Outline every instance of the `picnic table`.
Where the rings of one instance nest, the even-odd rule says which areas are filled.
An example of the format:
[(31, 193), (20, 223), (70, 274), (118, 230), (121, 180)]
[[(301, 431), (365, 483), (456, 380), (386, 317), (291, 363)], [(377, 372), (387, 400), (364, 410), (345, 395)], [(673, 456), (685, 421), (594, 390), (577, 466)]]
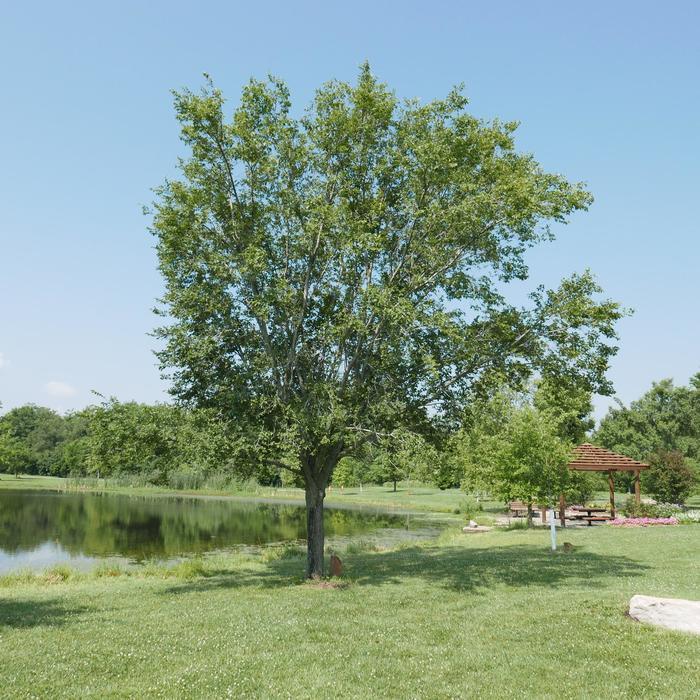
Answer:
[(586, 521), (588, 526), (592, 526), (594, 522), (604, 522), (612, 519), (605, 507), (594, 507), (574, 506), (571, 510), (576, 511), (576, 515), (570, 516), (575, 520), (581, 520)]
[[(528, 512), (528, 504), (524, 502), (520, 501), (511, 501), (508, 505), (510, 513), (515, 517), (526, 516)], [(532, 512), (533, 516), (539, 514), (530, 504), (530, 508), (532, 508)]]

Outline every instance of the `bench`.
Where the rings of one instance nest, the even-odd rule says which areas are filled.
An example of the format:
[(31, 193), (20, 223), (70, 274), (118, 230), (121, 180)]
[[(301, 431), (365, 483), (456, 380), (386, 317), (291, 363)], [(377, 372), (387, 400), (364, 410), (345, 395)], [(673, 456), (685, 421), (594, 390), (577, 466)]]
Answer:
[(604, 522), (608, 521), (612, 519), (612, 517), (608, 515), (584, 515), (583, 517), (577, 518), (587, 522), (588, 526), (592, 526), (594, 522)]
[[(528, 504), (520, 501), (513, 501), (508, 504), (510, 513), (515, 517), (526, 516), (528, 511)], [(533, 510), (533, 516), (535, 513), (534, 508)]]

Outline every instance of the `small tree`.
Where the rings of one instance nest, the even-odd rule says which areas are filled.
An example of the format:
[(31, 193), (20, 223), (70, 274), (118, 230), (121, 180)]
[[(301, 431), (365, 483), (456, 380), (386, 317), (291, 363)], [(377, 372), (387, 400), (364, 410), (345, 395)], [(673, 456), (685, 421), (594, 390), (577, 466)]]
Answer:
[(364, 459), (360, 459), (353, 456), (346, 456), (340, 459), (333, 476), (333, 486), (350, 487), (360, 486), (370, 480), (372, 472), (370, 464)]
[(377, 481), (382, 483), (389, 482), (393, 484), (393, 490), (397, 491), (397, 482), (409, 479), (413, 479), (429, 483), (435, 483), (441, 459), (439, 454), (435, 447), (418, 434), (404, 429), (397, 429), (392, 434), (380, 436), (372, 451), (372, 470)]
[(660, 501), (671, 503), (682, 504), (691, 493), (695, 484), (695, 477), (692, 471), (686, 464), (683, 454), (678, 451), (659, 451), (651, 456), (649, 462), (650, 468), (643, 473), (644, 487), (649, 491)]
[[(554, 497), (572, 488), (572, 478), (567, 466), (571, 453), (570, 445), (557, 435), (558, 424), (545, 414), (538, 411), (530, 405), (519, 405), (513, 402), (513, 398), (501, 394), (490, 403), (481, 419), (466, 437), (461, 454), (465, 465), (464, 487), (471, 489), (485, 489), (504, 502), (520, 499), (528, 504), (551, 502)], [(531, 506), (528, 510), (528, 521), (531, 522), (532, 513)]]
[(485, 122), (466, 113), (467, 100), (458, 89), (432, 103), (402, 102), (363, 65), (356, 85), (335, 81), (321, 87), (303, 117), (293, 117), (288, 89), (279, 79), (249, 82), (230, 121), (224, 118), (224, 96), (209, 82), (200, 95), (185, 91), (175, 94), (175, 107), (189, 155), (181, 161), (181, 178), (167, 181), (157, 192), (153, 228), (166, 289), (161, 312), (168, 321), (157, 333), (166, 342), (159, 355), (163, 372), (173, 380), (172, 393), (183, 402), (210, 407), (225, 419), (234, 419), (262, 460), (292, 471), (305, 485), (307, 516), (307, 575), (322, 575), (324, 544), (323, 505), (326, 488), (340, 459), (361, 449), (363, 443), (402, 427), (431, 435), (455, 419), (472, 398), (497, 383), (517, 384), (534, 371), (583, 377), (591, 389), (608, 391), (604, 373), (614, 351), (615, 321), (623, 314), (616, 303), (594, 299), (599, 290), (589, 273), (570, 277), (555, 290), (534, 292), (528, 309), (512, 305), (502, 296), (505, 283), (529, 276), (523, 253), (530, 247), (551, 238), (548, 223), (562, 222), (592, 201), (584, 188), (543, 170), (532, 156), (515, 151), (515, 123)]

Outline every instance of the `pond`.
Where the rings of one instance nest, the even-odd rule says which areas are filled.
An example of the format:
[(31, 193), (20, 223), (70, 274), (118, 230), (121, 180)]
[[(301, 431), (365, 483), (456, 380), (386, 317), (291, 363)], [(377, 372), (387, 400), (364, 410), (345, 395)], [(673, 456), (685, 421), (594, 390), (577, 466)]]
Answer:
[[(41, 569), (61, 562), (86, 569), (100, 559), (115, 558), (135, 563), (151, 560), (166, 560), (244, 545), (262, 545), (277, 542), (305, 539), (305, 511), (301, 506), (251, 501), (188, 497), (134, 496), (97, 493), (72, 493), (31, 490), (0, 491), (0, 575), (19, 569)], [(411, 530), (406, 535), (416, 537), (427, 532), (420, 522), (406, 516), (366, 510), (327, 508), (325, 516), (326, 533), (331, 541), (359, 535), (383, 533), (394, 540), (402, 531)]]

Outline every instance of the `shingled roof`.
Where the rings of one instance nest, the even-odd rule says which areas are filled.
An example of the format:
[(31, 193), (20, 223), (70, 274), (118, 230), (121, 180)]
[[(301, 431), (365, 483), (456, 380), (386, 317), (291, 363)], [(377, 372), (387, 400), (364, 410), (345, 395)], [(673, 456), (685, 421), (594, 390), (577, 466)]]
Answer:
[(588, 443), (584, 443), (574, 449), (574, 458), (568, 465), (569, 469), (583, 471), (634, 471), (648, 469), (649, 465), (612, 452), (603, 448), (592, 445)]

